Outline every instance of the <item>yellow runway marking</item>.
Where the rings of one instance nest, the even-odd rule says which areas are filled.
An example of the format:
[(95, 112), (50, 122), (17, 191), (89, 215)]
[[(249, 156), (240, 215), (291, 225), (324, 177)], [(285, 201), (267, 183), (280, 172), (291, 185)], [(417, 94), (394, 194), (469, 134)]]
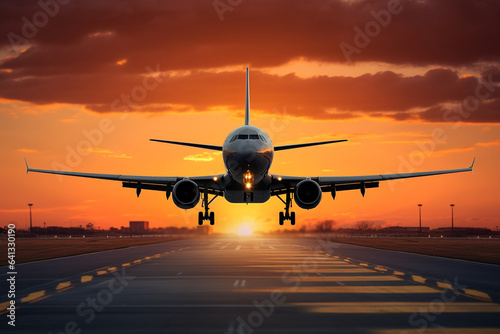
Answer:
[(8, 301), (6, 302), (0, 303), (0, 311), (3, 311), (7, 309), (7, 308), (10, 304), (10, 302)]
[(98, 270), (96, 274), (98, 275), (102, 275), (107, 274), (107, 271), (105, 270), (100, 270), (99, 272)]
[(62, 282), (57, 285), (56, 290), (59, 290), (64, 289), (70, 286), (71, 285), (71, 281), (65, 281), (67, 282)]
[(418, 282), (424, 284), (425, 284), (426, 280), (426, 279), (420, 276), (412, 275), (412, 279), (416, 282)]
[[(366, 302), (360, 303), (352, 302), (338, 303), (334, 302), (328, 303), (292, 303), (292, 305), (304, 306), (308, 308), (307, 312), (316, 313), (413, 313), (428, 309), (430, 307), (428, 302), (412, 302), (408, 303), (402, 302)], [(500, 305), (493, 303), (457, 303), (456, 302), (443, 304), (443, 313), (500, 313)]]
[(465, 289), (464, 292), (464, 294), (481, 299), (488, 301), (491, 301), (491, 297), (487, 294), (483, 292), (475, 290), (469, 289)]
[(94, 276), (88, 275), (85, 276), (81, 276), (81, 283), (85, 283), (90, 281), (94, 278), (92, 277)]
[(95, 269), (97, 271), (106, 269), (110, 266), (106, 266), (101, 268)]
[[(314, 268), (316, 269), (307, 270), (303, 270), (300, 272), (311, 273), (317, 273), (315, 272), (322, 273), (373, 273), (373, 271), (366, 269), (359, 268), (347, 269), (332, 269)], [(288, 272), (293, 272), (293, 270), (269, 270), (267, 271), (274, 272), (283, 272), (281, 273)]]
[(130, 263), (126, 263), (122, 264), (122, 267), (126, 267), (130, 266)]
[(361, 294), (368, 293), (398, 294), (399, 293), (403, 294), (414, 293), (438, 293), (435, 289), (425, 286), (417, 286), (411, 285), (413, 286), (310, 286), (288, 287), (274, 287), (244, 290), (247, 292), (270, 292), (274, 290), (279, 290), (284, 293), (357, 293)]
[(322, 265), (324, 264), (317, 265), (305, 263), (282, 263), (280, 264), (253, 264), (243, 265), (240, 267), (260, 267), (267, 268), (286, 267), (290, 268), (297, 267), (302, 268), (305, 270), (323, 269), (336, 268), (351, 268), (353, 269), (368, 270), (363, 268), (359, 268), (355, 266), (343, 263), (344, 264)]
[(142, 262), (142, 260), (136, 260), (132, 263), (137, 264), (138, 264)]
[(342, 281), (346, 282), (353, 281), (401, 281), (401, 279), (391, 276), (317, 276), (297, 277), (291, 276), (286, 280), (295, 281), (319, 282)]
[(21, 299), (21, 301), (22, 303), (31, 301), (39, 298), (45, 295), (46, 290), (41, 290), (43, 291), (39, 291), (31, 293), (27, 296)]

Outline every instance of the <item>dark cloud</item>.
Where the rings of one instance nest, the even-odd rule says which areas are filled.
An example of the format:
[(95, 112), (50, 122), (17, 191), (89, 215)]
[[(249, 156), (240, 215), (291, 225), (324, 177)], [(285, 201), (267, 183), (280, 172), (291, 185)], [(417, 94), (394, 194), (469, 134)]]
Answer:
[(500, 123), (500, 98), (482, 102), (478, 101), (480, 103), (476, 104), (471, 99), (470, 104), (464, 105), (463, 102), (450, 107), (436, 106), (428, 109), (415, 115), (417, 119), (433, 122), (446, 122), (459, 123), (463, 122), (474, 123)]
[[(126, 70), (138, 72), (147, 64), (162, 63), (165, 69), (186, 69), (216, 67), (233, 64), (250, 64), (254, 67), (278, 65), (300, 57), (313, 60), (333, 62), (347, 62), (339, 46), (343, 42), (355, 46), (355, 26), (365, 31), (365, 24), (375, 20), (370, 11), (386, 10), (389, 0), (341, 1), (298, 1), (288, 0), (274, 1), (262, 0), (244, 1), (232, 10), (224, 13), (224, 21), (220, 21), (212, 1), (198, 0), (175, 1), (111, 0), (71, 0), (68, 4), (60, 5), (59, 12), (30, 39), (37, 47), (17, 58), (6, 61), (1, 67), (32, 73), (58, 74), (63, 73), (85, 73), (89, 71), (104, 71), (112, 64), (123, 57), (128, 59)], [(484, 60), (498, 61), (500, 57), (500, 44), (496, 35), (500, 28), (500, 2), (493, 0), (456, 0), (410, 1), (401, 0), (401, 13), (391, 15), (391, 21), (357, 54), (352, 55), (352, 61), (378, 61), (397, 64), (465, 65)], [(10, 47), (8, 35), (12, 32), (22, 36), (22, 16), (33, 22), (33, 15), (41, 10), (37, 1), (18, 0), (0, 3), (0, 37), (0, 47)], [(95, 37), (88, 37), (97, 33), (109, 33)]]
[[(428, 71), (425, 75), (407, 77), (391, 72), (383, 72), (352, 77), (333, 77), (323, 76), (308, 78), (301, 78), (293, 74), (282, 76), (267, 74), (253, 70), (251, 79), (252, 109), (271, 114), (275, 108), (286, 107), (288, 115), (316, 119), (344, 119), (368, 115), (375, 117), (390, 117), (397, 120), (417, 119), (435, 121), (440, 117), (440, 105), (450, 103), (461, 104), (476, 93), (476, 88), (482, 84), (477, 78), (472, 76), (460, 77), (453, 70), (440, 68)], [(75, 76), (67, 75), (20, 78), (14, 73), (0, 73), (0, 97), (25, 101), (39, 104), (50, 103), (66, 103), (87, 105), (87, 109), (97, 112), (124, 111), (175, 112), (216, 110), (221, 107), (236, 110), (242, 109), (244, 97), (244, 72), (226, 72), (216, 73), (201, 71), (193, 71), (186, 75), (162, 76), (157, 81), (152, 76), (144, 84), (144, 76), (127, 73), (117, 73), (111, 76), (106, 74), (94, 74)], [(491, 121), (495, 119), (495, 104), (488, 101), (500, 97), (500, 91), (497, 87), (482, 104), (490, 106), (487, 112)], [(157, 86), (153, 89), (145, 89), (150, 85)], [(484, 112), (480, 107), (477, 114)], [(418, 113), (414, 110), (428, 110)], [(482, 93), (488, 93), (484, 87)]]
[[(59, 6), (59, 12), (34, 34), (31, 47), (17, 56), (9, 57), (0, 62), (0, 97), (41, 104), (52, 103), (82, 104), (94, 112), (122, 111), (175, 112), (214, 110), (222, 106), (233, 110), (242, 108), (245, 75), (241, 72), (212, 73), (203, 69), (246, 64), (254, 68), (279, 65), (298, 58), (329, 62), (346, 62), (339, 46), (342, 42), (354, 44), (355, 26), (362, 28), (374, 18), (370, 11), (381, 13), (390, 1), (267, 1), (262, 0), (244, 1), (232, 10), (224, 13), (224, 21), (220, 20), (212, 1), (153, 1), (125, 0), (121, 1), (75, 0)], [(292, 74), (281, 76), (252, 71), (252, 108), (268, 113), (285, 106), (290, 115), (315, 119), (345, 119), (366, 115), (404, 120), (440, 121), (450, 104), (459, 104), (469, 96), (473, 96), (480, 80), (472, 76), (461, 77), (454, 71), (446, 68), (447, 64), (469, 66), (482, 61), (499, 62), (500, 48), (496, 35), (500, 28), (500, 2), (471, 0), (437, 0), (433, 1), (401, 1), (401, 13), (391, 15), (391, 22), (358, 53), (352, 55), (353, 61), (378, 61), (397, 64), (418, 65), (436, 64), (441, 66), (422, 75), (405, 76), (389, 71), (355, 77), (325, 76), (302, 78)], [(41, 9), (37, 1), (18, 1), (0, 3), (0, 45), (5, 51), (11, 47), (8, 36), (23, 35), (23, 16), (32, 22)], [(498, 87), (466, 121), (498, 122)], [(157, 89), (144, 89), (144, 77), (147, 66), (165, 71), (181, 71), (163, 76)], [(498, 83), (500, 73), (497, 66), (484, 69), (482, 76)], [(124, 99), (135, 94), (138, 98), (127, 104)]]

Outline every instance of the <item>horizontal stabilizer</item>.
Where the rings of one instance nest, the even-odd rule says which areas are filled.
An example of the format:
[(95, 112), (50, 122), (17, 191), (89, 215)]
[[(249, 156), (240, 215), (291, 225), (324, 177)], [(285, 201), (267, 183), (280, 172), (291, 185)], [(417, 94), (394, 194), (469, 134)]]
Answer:
[(278, 151), (292, 149), (305, 147), (321, 145), (333, 143), (344, 142), (348, 141), (345, 139), (342, 140), (326, 141), (320, 142), (306, 143), (300, 144), (284, 145), (280, 146), (276, 146), (274, 147), (274, 151)]
[(203, 144), (191, 143), (185, 142), (181, 142), (162, 140), (154, 139), (150, 139), (150, 141), (152, 141), (164, 143), (179, 145), (194, 147), (206, 149), (211, 150), (222, 151), (222, 146), (211, 145)]

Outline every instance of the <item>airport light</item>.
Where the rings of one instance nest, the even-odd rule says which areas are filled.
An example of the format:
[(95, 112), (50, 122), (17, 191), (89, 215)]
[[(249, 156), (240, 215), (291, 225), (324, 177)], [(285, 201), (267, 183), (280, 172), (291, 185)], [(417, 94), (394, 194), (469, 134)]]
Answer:
[(421, 218), (421, 210), (422, 204), (418, 204), (419, 210), (419, 233), (423, 232), (422, 231)]
[(28, 206), (29, 206), (30, 214), (30, 235), (32, 232), (32, 211), (31, 209), (33, 205), (33, 203), (29, 203)]
[(453, 233), (454, 229), (453, 214), (453, 209), (455, 205), (456, 204), (450, 204), (451, 210), (451, 230)]

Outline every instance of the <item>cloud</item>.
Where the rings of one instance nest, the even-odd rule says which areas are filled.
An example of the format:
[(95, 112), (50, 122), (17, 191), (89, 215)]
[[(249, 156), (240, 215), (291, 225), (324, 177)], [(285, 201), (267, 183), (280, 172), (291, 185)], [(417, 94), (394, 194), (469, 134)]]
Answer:
[[(293, 74), (281, 76), (252, 71), (252, 109), (267, 114), (274, 114), (277, 106), (287, 106), (287, 115), (312, 119), (346, 119), (366, 116), (391, 118), (397, 120), (443, 121), (445, 110), (442, 105), (453, 103), (459, 104), (469, 96), (473, 96), (480, 79), (471, 76), (461, 77), (452, 69), (436, 68), (427, 72), (423, 75), (405, 76), (389, 71), (352, 77), (331, 77), (325, 76), (301, 78)], [(34, 77), (18, 81), (14, 74), (0, 76), (0, 93), (3, 97), (35, 103), (62, 103), (85, 104), (89, 110), (97, 112), (109, 112), (115, 110), (146, 112), (199, 112), (219, 110), (241, 111), (244, 88), (244, 75), (242, 71), (216, 73), (203, 71), (193, 71), (183, 75), (165, 75), (157, 88), (149, 91), (142, 101), (130, 101), (131, 94), (142, 80), (142, 74), (137, 76), (125, 75), (108, 76), (103, 74), (88, 75), (70, 80), (64, 76), (40, 77)], [(498, 122), (500, 117), (496, 111), (500, 89), (495, 89), (491, 95), (491, 99), (483, 101), (481, 110), (465, 121), (475, 121)]]
[(34, 153), (38, 151), (34, 149), (20, 148), (22, 149), (17, 149), (18, 152), (27, 153)]
[(476, 143), (477, 146), (486, 147), (496, 146), (500, 146), (500, 139), (497, 140), (489, 142), (484, 142)]
[[(248, 63), (254, 66), (275, 66), (300, 57), (323, 62), (346, 62), (345, 58), (339, 46), (342, 42), (354, 44), (355, 26), (364, 31), (367, 23), (375, 20), (370, 11), (378, 12), (387, 8), (388, 0), (332, 1), (314, 1), (306, 3), (296, 0), (261, 0), (247, 1), (225, 13), (222, 23), (211, 1), (198, 0), (186, 1), (169, 1), (111, 0), (104, 3), (99, 0), (74, 1), (61, 6), (59, 13), (37, 32), (30, 42), (37, 50), (27, 50), (22, 57), (10, 59), (6, 68), (32, 70), (42, 73), (83, 73), (95, 71), (121, 71), (136, 72), (142, 70), (144, 62), (168, 64), (168, 69), (186, 69), (216, 67)], [(401, 1), (402, 12), (391, 16), (390, 23), (357, 54), (352, 57), (356, 61), (377, 61), (398, 64), (450, 64), (463, 65), (485, 60), (499, 61), (500, 47), (495, 36), (500, 29), (500, 2), (493, 0), (442, 0), (438, 1)], [(12, 32), (22, 36), (23, 16), (30, 18), (41, 9), (35, 1), (19, 0), (14, 3), (2, 2), (0, 14), (0, 35), (5, 36)], [(0, 48), (11, 48), (8, 38), (2, 38)], [(116, 66), (117, 61), (128, 59), (126, 64)]]
[[(305, 4), (296, 0), (258, 0), (244, 2), (226, 14), (222, 23), (211, 2), (198, 0), (165, 2), (132, 0), (118, 1), (87, 0), (71, 2), (61, 6), (59, 13), (37, 32), (25, 52), (4, 57), (0, 62), (0, 98), (29, 102), (40, 105), (59, 103), (82, 105), (94, 112), (128, 111), (147, 112), (203, 112), (223, 109), (238, 112), (243, 108), (241, 101), (244, 90), (243, 71), (234, 70), (249, 64), (252, 69), (252, 108), (270, 115), (277, 106), (286, 106), (290, 116), (324, 120), (354, 119), (366, 116), (404, 121), (442, 122), (450, 103), (459, 103), (475, 93), (480, 77), (459, 73), (446, 67), (480, 68), (482, 77), (499, 81), (500, 43), (496, 42), (496, 32), (500, 30), (500, 2), (491, 0), (404, 1), (402, 13), (392, 16), (390, 23), (352, 58), (357, 62), (373, 62), (411, 66), (437, 66), (422, 75), (404, 76), (393, 71), (387, 71), (356, 76), (319, 76), (303, 78), (292, 73), (285, 75), (271, 75), (254, 69), (279, 66), (298, 59), (323, 63), (347, 63), (339, 47), (341, 42), (354, 43), (355, 27), (363, 29), (365, 24), (374, 20), (371, 11), (379, 12), (387, 7), (387, 0), (324, 1)], [(22, 17), (30, 17), (41, 9), (36, 2), (20, 0), (14, 3), (2, 2), (0, 6), (0, 35), (6, 36), (11, 32), (22, 34)], [(489, 99), (482, 101), (480, 110), (462, 121), (495, 123), (500, 121), (498, 109), (500, 96), (498, 87)], [(160, 69), (159, 85), (138, 95), (144, 89), (149, 67)], [(8, 38), (0, 39), (0, 55), (6, 55), (11, 47)], [(151, 76), (148, 87), (155, 82)]]
[(129, 159), (133, 157), (130, 156), (125, 154), (126, 153), (115, 152), (105, 149), (95, 147), (93, 148), (89, 148), (83, 149), (88, 152), (93, 153), (101, 154), (107, 157), (114, 158), (125, 158)]
[(199, 162), (206, 162), (213, 161), (214, 159), (222, 154), (221, 152), (212, 152), (214, 153), (207, 152), (203, 152), (203, 153), (191, 155), (184, 157), (184, 160)]

